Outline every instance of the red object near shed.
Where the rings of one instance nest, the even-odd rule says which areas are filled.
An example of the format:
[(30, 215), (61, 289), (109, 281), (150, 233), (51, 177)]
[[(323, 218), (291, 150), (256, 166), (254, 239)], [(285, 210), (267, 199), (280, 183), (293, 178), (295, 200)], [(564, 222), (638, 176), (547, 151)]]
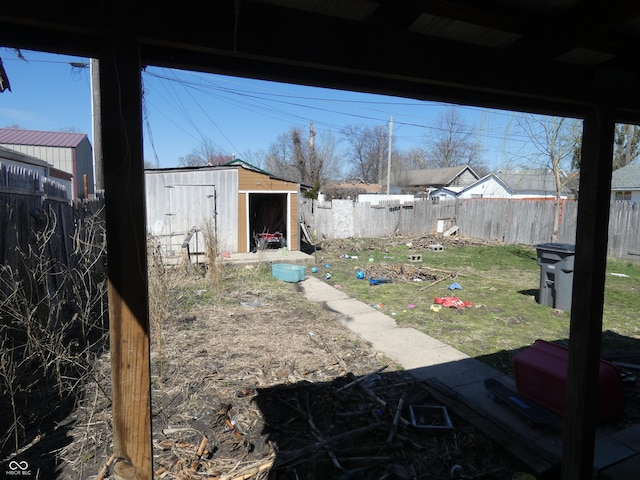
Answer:
[[(565, 411), (565, 396), (568, 362), (568, 349), (563, 346), (541, 340), (536, 340), (533, 345), (516, 354), (513, 359), (513, 366), (517, 390), (522, 394), (535, 401), (553, 412), (563, 415)], [(625, 401), (624, 385), (619, 370), (612, 364), (604, 360), (600, 360), (597, 411), (597, 418), (599, 422), (623, 414)]]

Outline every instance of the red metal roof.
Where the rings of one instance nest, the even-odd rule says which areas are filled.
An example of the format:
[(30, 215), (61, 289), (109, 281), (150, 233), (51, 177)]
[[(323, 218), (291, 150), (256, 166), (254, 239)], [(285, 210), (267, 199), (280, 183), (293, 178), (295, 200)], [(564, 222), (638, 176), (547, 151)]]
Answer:
[(30, 145), (39, 146), (62, 147), (75, 147), (88, 135), (80, 133), (52, 132), (27, 130), (14, 128), (0, 128), (0, 144)]

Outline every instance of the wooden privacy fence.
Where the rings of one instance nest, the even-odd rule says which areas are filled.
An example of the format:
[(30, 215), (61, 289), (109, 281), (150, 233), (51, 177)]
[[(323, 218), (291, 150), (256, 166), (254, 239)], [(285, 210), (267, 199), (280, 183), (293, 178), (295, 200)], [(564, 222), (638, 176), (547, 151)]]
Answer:
[(67, 265), (71, 262), (73, 250), (73, 239), (77, 227), (82, 224), (84, 219), (101, 211), (104, 200), (78, 202), (74, 204), (68, 199), (64, 186), (41, 177), (39, 173), (17, 166), (0, 164), (0, 260), (1, 264), (15, 269), (25, 274), (29, 267), (25, 253), (31, 249), (42, 248), (36, 237), (41, 234), (47, 234), (45, 250), (39, 253)]
[[(444, 232), (453, 227), (458, 226), (456, 234), (466, 237), (506, 243), (531, 245), (550, 242), (553, 228), (554, 200), (503, 199), (461, 199), (455, 201), (436, 203), (424, 199), (408, 204), (389, 201), (375, 205), (343, 200), (322, 203), (304, 199), (300, 209), (300, 221), (306, 224), (311, 235), (317, 238), (364, 238), (388, 236), (396, 234), (414, 236), (430, 233)], [(609, 234), (608, 255), (619, 258), (640, 256), (640, 207), (630, 202), (612, 202), (608, 228)], [(556, 241), (562, 243), (576, 243), (577, 200), (563, 200), (561, 206), (561, 220)]]

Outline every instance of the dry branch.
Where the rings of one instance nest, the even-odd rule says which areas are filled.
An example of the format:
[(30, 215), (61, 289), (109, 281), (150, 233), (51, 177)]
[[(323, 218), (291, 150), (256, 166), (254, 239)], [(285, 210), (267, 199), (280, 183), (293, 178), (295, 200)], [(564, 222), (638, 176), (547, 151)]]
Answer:
[(196, 471), (197, 469), (203, 454), (204, 454), (206, 447), (208, 443), (208, 440), (206, 436), (204, 436), (201, 441), (197, 451), (196, 453), (196, 457), (194, 461), (191, 466), (191, 471)]
[(397, 431), (398, 423), (400, 419), (404, 400), (404, 393), (403, 396), (399, 399), (394, 418), (392, 425), (387, 438), (387, 444), (390, 444)]
[(277, 465), (280, 467), (287, 465), (294, 464), (297, 460), (306, 455), (314, 453), (341, 442), (349, 438), (377, 429), (383, 428), (385, 424), (382, 422), (377, 422), (349, 431), (342, 433), (299, 449), (294, 451), (281, 452), (282, 457), (286, 457)]
[(222, 475), (219, 480), (246, 480), (272, 467), (274, 463), (275, 459), (275, 455), (271, 455), (271, 456), (252, 465), (246, 467), (236, 472), (228, 474)]
[(452, 278), (452, 276), (451, 274), (439, 279), (433, 282), (426, 286), (419, 289), (421, 291), (423, 291), (445, 280)]
[(364, 381), (372, 376), (381, 372), (387, 368), (389, 367), (386, 365), (369, 374), (361, 377), (337, 389), (336, 392), (339, 392), (357, 384)]
[(115, 454), (112, 454), (102, 468), (96, 477), (95, 480), (103, 480), (108, 473), (111, 466), (115, 460), (116, 457)]
[(344, 361), (334, 350), (329, 347), (325, 341), (314, 332), (308, 332), (308, 336), (313, 340), (317, 336), (319, 340), (318, 340), (321, 344), (336, 360), (345, 373), (348, 369)]

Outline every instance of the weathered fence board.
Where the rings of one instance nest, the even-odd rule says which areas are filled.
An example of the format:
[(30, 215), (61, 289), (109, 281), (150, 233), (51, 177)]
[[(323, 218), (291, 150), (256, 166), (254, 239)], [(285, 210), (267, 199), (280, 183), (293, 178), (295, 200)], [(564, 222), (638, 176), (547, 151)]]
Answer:
[[(465, 199), (451, 202), (433, 203), (429, 201), (417, 201), (408, 205), (390, 201), (375, 205), (365, 202), (353, 202), (349, 200), (337, 200), (319, 205), (315, 202), (305, 202), (300, 209), (301, 221), (308, 225), (311, 231), (322, 233), (317, 238), (379, 237), (398, 234), (412, 236), (443, 231), (456, 224), (462, 236), (506, 243), (531, 245), (550, 242), (552, 238), (554, 201), (517, 199)], [(640, 207), (629, 202), (612, 202), (611, 207), (608, 255), (619, 258), (640, 256)], [(576, 237), (577, 201), (564, 199), (561, 205), (561, 220), (555, 242), (575, 244)]]
[(103, 200), (78, 202), (73, 205), (67, 198), (67, 193), (64, 186), (41, 177), (37, 172), (17, 166), (0, 164), (0, 262), (26, 275), (26, 270), (30, 267), (26, 262), (25, 253), (32, 249), (43, 248), (37, 240), (38, 235), (48, 235), (45, 250), (42, 254), (65, 265), (70, 265), (74, 247), (73, 240), (76, 229), (83, 224), (84, 219), (102, 210), (104, 204)]

